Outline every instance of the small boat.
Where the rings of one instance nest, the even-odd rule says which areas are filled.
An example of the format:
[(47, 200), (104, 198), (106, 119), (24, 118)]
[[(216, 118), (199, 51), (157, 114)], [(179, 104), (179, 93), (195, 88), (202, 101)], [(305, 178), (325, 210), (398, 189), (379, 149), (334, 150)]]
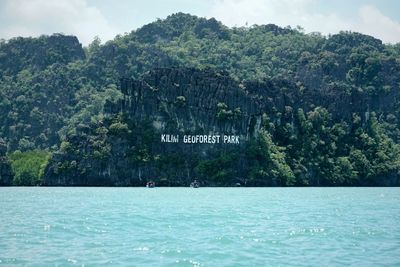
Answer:
[(149, 188), (154, 188), (155, 186), (155, 182), (151, 181), (150, 181), (146, 183), (146, 187)]
[(195, 188), (199, 188), (200, 185), (197, 180), (194, 180), (190, 185), (190, 187)]

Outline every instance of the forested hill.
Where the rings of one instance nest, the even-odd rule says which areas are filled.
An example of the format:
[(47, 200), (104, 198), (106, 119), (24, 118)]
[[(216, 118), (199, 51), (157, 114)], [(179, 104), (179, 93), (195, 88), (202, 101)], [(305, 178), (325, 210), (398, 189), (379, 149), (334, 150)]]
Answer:
[[(17, 37), (0, 43), (0, 185), (144, 185), (148, 179), (163, 185), (186, 185), (196, 178), (204, 185), (265, 185), (269, 186), (304, 185), (400, 185), (400, 44), (388, 45), (371, 36), (350, 32), (326, 36), (317, 33), (306, 34), (299, 28), (282, 28), (272, 24), (235, 28), (228, 28), (216, 20), (177, 13), (102, 44), (97, 38), (87, 47), (82, 47), (77, 37), (58, 34), (36, 38)], [(182, 134), (236, 134), (242, 137), (239, 146), (183, 145), (160, 144), (160, 133)]]

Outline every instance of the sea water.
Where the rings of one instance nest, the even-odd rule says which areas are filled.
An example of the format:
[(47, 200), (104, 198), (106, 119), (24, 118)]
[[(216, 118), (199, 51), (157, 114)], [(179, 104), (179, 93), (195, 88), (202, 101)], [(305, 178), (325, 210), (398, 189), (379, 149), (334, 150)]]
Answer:
[(400, 266), (400, 188), (176, 188), (81, 188), (9, 187), (0, 189), (0, 265), (27, 266), (247, 266)]

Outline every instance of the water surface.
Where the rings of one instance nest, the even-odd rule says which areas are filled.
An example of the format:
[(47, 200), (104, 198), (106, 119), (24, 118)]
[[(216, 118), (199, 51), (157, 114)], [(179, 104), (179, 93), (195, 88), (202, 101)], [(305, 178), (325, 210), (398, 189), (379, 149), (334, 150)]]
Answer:
[(0, 264), (9, 264), (33, 266), (96, 266), (100, 265), (109, 266), (123, 265), (136, 266), (400, 266), (400, 188), (182, 188), (43, 188), (9, 187), (0, 189)]

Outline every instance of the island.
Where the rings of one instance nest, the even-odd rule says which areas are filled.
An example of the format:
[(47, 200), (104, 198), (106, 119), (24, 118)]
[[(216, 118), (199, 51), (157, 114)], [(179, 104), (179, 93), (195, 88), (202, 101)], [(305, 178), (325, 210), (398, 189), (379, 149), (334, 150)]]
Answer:
[(56, 34), (34, 38), (17, 37), (0, 43), (0, 185), (83, 186), (145, 186), (148, 181), (154, 181), (159, 186), (188, 186), (196, 179), (201, 186), (400, 186), (400, 45), (384, 44), (380, 39), (354, 32), (347, 32), (326, 36), (316, 33), (306, 34), (300, 28), (280, 27), (272, 24), (229, 28), (213, 18), (208, 19), (177, 12), (103, 44), (97, 37), (88, 47), (83, 47), (75, 36)]

